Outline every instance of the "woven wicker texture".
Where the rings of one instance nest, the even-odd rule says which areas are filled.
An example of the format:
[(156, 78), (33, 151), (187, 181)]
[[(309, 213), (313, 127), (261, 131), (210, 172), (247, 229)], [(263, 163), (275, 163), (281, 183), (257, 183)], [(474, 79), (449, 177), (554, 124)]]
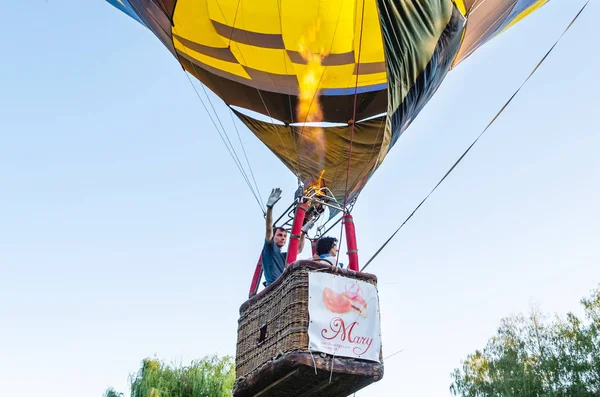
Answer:
[[(236, 396), (248, 395), (280, 397), (278, 396), (345, 396), (383, 377), (383, 364), (336, 357), (332, 372), (331, 367), (331, 356), (320, 353), (311, 354), (308, 350), (308, 273), (314, 271), (336, 273), (355, 279), (359, 279), (376, 285), (377, 279), (372, 275), (346, 271), (316, 262), (308, 261), (299, 261), (288, 267), (284, 273), (276, 282), (242, 305), (238, 325), (238, 337), (236, 359)], [(256, 394), (256, 385), (264, 383), (265, 377), (273, 380), (273, 385), (267, 386)]]

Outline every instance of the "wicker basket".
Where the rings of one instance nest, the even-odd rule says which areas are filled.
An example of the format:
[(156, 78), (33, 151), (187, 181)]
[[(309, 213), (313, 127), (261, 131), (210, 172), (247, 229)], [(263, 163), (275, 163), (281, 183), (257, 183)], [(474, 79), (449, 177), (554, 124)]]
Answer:
[(240, 318), (238, 322), (238, 337), (236, 359), (236, 383), (234, 389), (234, 397), (257, 396), (285, 397), (306, 396), (334, 397), (346, 396), (380, 379), (383, 375), (383, 365), (377, 362), (332, 356), (322, 353), (311, 353), (308, 349), (308, 327), (309, 323), (308, 302), (308, 274), (312, 271), (335, 273), (351, 278), (360, 280), (376, 285), (378, 279), (373, 275), (345, 270), (314, 261), (298, 261), (288, 267), (277, 281), (243, 304), (240, 309)]

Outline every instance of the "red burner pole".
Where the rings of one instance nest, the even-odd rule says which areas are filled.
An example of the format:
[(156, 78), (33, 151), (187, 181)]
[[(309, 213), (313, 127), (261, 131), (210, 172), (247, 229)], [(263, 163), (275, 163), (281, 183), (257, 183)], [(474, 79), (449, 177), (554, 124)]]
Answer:
[(293, 263), (297, 258), (300, 240), (303, 224), (305, 218), (306, 212), (308, 209), (308, 205), (304, 203), (301, 203), (297, 205), (294, 219), (291, 233), (287, 256), (287, 264)]
[(263, 272), (262, 263), (262, 252), (257, 263), (255, 270), (250, 289), (249, 294), (249, 298), (253, 296), (257, 293), (259, 286), (260, 281), (262, 277)]
[(344, 215), (344, 223), (346, 235), (347, 245), (348, 250), (347, 254), (349, 258), (349, 269), (355, 271), (359, 272), (358, 250), (357, 245), (355, 229), (353, 218), (350, 214)]
[(320, 239), (315, 239), (311, 241), (312, 255), (314, 256), (316, 253), (317, 244), (319, 240)]

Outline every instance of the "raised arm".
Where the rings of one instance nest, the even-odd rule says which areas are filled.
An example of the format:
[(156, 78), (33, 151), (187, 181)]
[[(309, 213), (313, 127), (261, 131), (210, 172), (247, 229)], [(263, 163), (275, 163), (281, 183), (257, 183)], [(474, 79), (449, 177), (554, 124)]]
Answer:
[(266, 206), (267, 206), (266, 215), (266, 232), (265, 237), (266, 241), (271, 241), (273, 238), (273, 218), (272, 213), (273, 207), (277, 201), (281, 198), (281, 189), (275, 187), (272, 191), (268, 199)]

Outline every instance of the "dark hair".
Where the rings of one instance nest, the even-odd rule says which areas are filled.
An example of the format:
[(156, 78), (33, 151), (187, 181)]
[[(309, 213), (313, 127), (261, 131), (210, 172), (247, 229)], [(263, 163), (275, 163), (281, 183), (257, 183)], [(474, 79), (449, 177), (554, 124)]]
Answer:
[(336, 238), (332, 237), (324, 237), (319, 239), (317, 243), (316, 250), (317, 255), (320, 255), (329, 253), (333, 246), (333, 245), (337, 244), (338, 240)]
[(287, 234), (287, 232), (285, 228), (281, 227), (275, 227), (273, 233), (274, 235), (280, 230), (285, 233)]

